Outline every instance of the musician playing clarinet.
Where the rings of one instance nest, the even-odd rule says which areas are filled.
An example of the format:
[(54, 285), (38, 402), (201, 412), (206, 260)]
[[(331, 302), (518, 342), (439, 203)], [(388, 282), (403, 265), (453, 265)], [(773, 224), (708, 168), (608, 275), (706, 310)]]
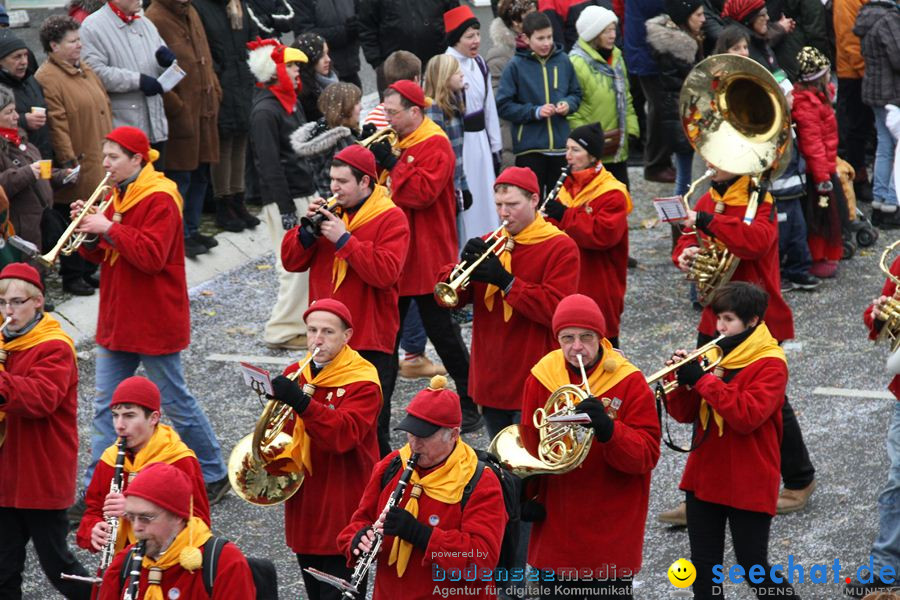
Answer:
[[(479, 462), (474, 450), (460, 439), (461, 411), (458, 395), (445, 387), (446, 378), (435, 375), (430, 386), (416, 395), (407, 407), (407, 415), (396, 428), (406, 432), (408, 443), (379, 462), (371, 475), (358, 508), (338, 537), (339, 547), (352, 565), (372, 547), (376, 530), (385, 536), (378, 555), (373, 600), (422, 600), (434, 598), (436, 586), (453, 587), (452, 597), (483, 599), (496, 597), (491, 572), (497, 563), (507, 518), (500, 483), (492, 471)], [(385, 513), (389, 498), (403, 475), (404, 467), (414, 453), (420, 456), (398, 503)], [(441, 571), (462, 570), (478, 568), (476, 581), (436, 582)], [(465, 500), (466, 486), (471, 481), (476, 481)], [(359, 598), (366, 598), (363, 584)]]
[(4, 321), (0, 357), (0, 557), (0, 598), (20, 598), (27, 543), (32, 540), (42, 568), (50, 583), (66, 598), (87, 600), (91, 593), (91, 586), (85, 582), (60, 579), (62, 573), (83, 576), (88, 574), (68, 547), (66, 510), (74, 500), (78, 445), (77, 422), (76, 418), (78, 373), (73, 342), (52, 316), (43, 312), (43, 285), (36, 269), (24, 263), (12, 263), (0, 270), (0, 315)]
[[(500, 255), (490, 254), (471, 274), (472, 285), (459, 292), (458, 307), (471, 303), (474, 307), (470, 390), (474, 400), (480, 406), (490, 437), (494, 436), (505, 427), (519, 422), (522, 383), (527, 375), (528, 368), (554, 347), (554, 338), (550, 327), (554, 308), (562, 298), (577, 291), (579, 270), (578, 250), (574, 241), (536, 212), (539, 188), (537, 176), (528, 167), (510, 167), (501, 173), (494, 185), (495, 204), (500, 221), (507, 224), (498, 234), (511, 240)], [(469, 266), (484, 255), (494, 240), (486, 237), (467, 240), (461, 259)], [(454, 265), (445, 265), (440, 277), (447, 280)], [(515, 358), (504, 362), (503, 368), (498, 368), (497, 358)]]

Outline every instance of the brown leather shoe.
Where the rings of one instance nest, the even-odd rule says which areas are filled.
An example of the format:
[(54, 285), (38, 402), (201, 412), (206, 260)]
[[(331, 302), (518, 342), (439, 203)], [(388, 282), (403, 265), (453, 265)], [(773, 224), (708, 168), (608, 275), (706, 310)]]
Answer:
[(404, 359), (400, 361), (399, 376), (409, 379), (424, 378), (429, 378), (435, 375), (446, 375), (448, 371), (441, 365), (436, 364), (423, 355), (421, 355), (409, 360)]
[(290, 339), (280, 343), (264, 342), (267, 347), (271, 349), (303, 350), (307, 349), (307, 336), (304, 334), (299, 334)]
[(659, 522), (672, 526), (683, 527), (687, 526), (686, 507), (686, 502), (681, 502), (676, 508), (659, 513), (657, 518)]
[(806, 487), (798, 490), (794, 490), (783, 488), (777, 501), (777, 514), (786, 514), (802, 510), (807, 506), (810, 497), (816, 487), (816, 481), (814, 480)]
[(644, 175), (644, 180), (661, 183), (674, 183), (676, 179), (676, 173), (673, 167), (667, 167), (657, 171), (649, 171), (645, 170)]

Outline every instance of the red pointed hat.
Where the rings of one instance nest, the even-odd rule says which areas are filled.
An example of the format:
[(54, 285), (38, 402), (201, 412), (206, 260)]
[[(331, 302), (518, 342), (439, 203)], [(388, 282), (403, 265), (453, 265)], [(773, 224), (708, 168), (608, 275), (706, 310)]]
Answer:
[(159, 390), (155, 383), (144, 377), (138, 376), (132, 376), (122, 381), (114, 391), (111, 402), (111, 406), (123, 404), (132, 404), (144, 407), (152, 411), (160, 411), (161, 402), (161, 398)]
[(334, 160), (339, 160), (357, 169), (367, 175), (375, 181), (378, 179), (375, 160), (374, 156), (370, 150), (358, 144), (352, 144), (343, 149), (334, 156)]
[(42, 292), (45, 290), (38, 272), (32, 265), (20, 262), (7, 264), (0, 272), (0, 280), (5, 279), (18, 279), (33, 284)]
[(415, 395), (407, 407), (407, 415), (398, 425), (396, 429), (409, 432), (418, 437), (429, 437), (441, 428), (459, 428), (462, 421), (460, 398), (455, 392), (445, 387), (447, 382), (446, 377), (438, 375), (431, 378), (429, 386)]
[(157, 462), (144, 467), (130, 483), (124, 492), (125, 498), (133, 496), (142, 498), (185, 520), (189, 520), (191, 516), (191, 506), (192, 486), (186, 474), (179, 469), (167, 463)]
[(393, 89), (413, 104), (423, 109), (428, 105), (425, 98), (424, 92), (418, 84), (411, 80), (400, 80), (388, 86)]
[(329, 312), (337, 316), (343, 321), (347, 328), (352, 328), (352, 317), (350, 311), (346, 305), (338, 300), (331, 298), (324, 298), (315, 301), (309, 305), (308, 309), (304, 312), (303, 317), (304, 323), (309, 314), (316, 311), (322, 311)]
[(573, 294), (562, 299), (557, 306), (552, 319), (552, 328), (554, 335), (558, 335), (561, 330), (567, 327), (579, 327), (593, 331), (604, 337), (606, 336), (606, 324), (604, 315), (595, 301), (591, 298), (582, 294)]
[(537, 178), (535, 174), (530, 168), (524, 167), (508, 167), (496, 179), (494, 185), (494, 190), (499, 185), (503, 184), (515, 186), (530, 193), (539, 194), (539, 186)]

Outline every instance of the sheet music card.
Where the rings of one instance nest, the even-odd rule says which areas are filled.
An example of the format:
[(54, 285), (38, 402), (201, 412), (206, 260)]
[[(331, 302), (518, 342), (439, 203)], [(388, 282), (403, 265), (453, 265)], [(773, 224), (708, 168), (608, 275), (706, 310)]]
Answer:
[(245, 362), (239, 362), (244, 379), (245, 384), (249, 386), (252, 390), (258, 394), (266, 394), (273, 395), (273, 391), (269, 371)]
[(681, 196), (673, 196), (671, 197), (655, 198), (653, 201), (654, 207), (657, 213), (660, 222), (670, 223), (683, 221), (688, 217), (684, 207), (684, 203)]

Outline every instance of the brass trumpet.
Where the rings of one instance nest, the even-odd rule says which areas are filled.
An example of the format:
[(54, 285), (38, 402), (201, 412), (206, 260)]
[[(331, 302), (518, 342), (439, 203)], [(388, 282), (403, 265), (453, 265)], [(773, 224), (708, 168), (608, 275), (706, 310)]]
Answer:
[(399, 142), (399, 137), (395, 130), (390, 127), (386, 127), (377, 131), (370, 136), (357, 142), (360, 145), (368, 149), (373, 145), (382, 141), (386, 141), (392, 146), (392, 152), (399, 157), (399, 152), (396, 147)]
[(509, 221), (504, 220), (501, 224), (485, 241), (493, 242), (481, 256), (470, 264), (463, 261), (456, 265), (449, 275), (449, 282), (439, 282), (435, 285), (434, 294), (437, 301), (444, 307), (451, 308), (456, 307), (459, 301), (458, 292), (469, 285), (471, 273), (485, 260), (492, 254), (499, 256), (506, 250), (511, 238), (502, 233)]
[(661, 369), (646, 379), (648, 386), (652, 388), (658, 384), (662, 387), (662, 394), (669, 394), (679, 387), (677, 379), (668, 378), (670, 374), (674, 374), (679, 368), (696, 360), (700, 361), (704, 371), (708, 372), (715, 368), (722, 360), (725, 354), (718, 343), (727, 336), (723, 335), (694, 350), (682, 359)]

